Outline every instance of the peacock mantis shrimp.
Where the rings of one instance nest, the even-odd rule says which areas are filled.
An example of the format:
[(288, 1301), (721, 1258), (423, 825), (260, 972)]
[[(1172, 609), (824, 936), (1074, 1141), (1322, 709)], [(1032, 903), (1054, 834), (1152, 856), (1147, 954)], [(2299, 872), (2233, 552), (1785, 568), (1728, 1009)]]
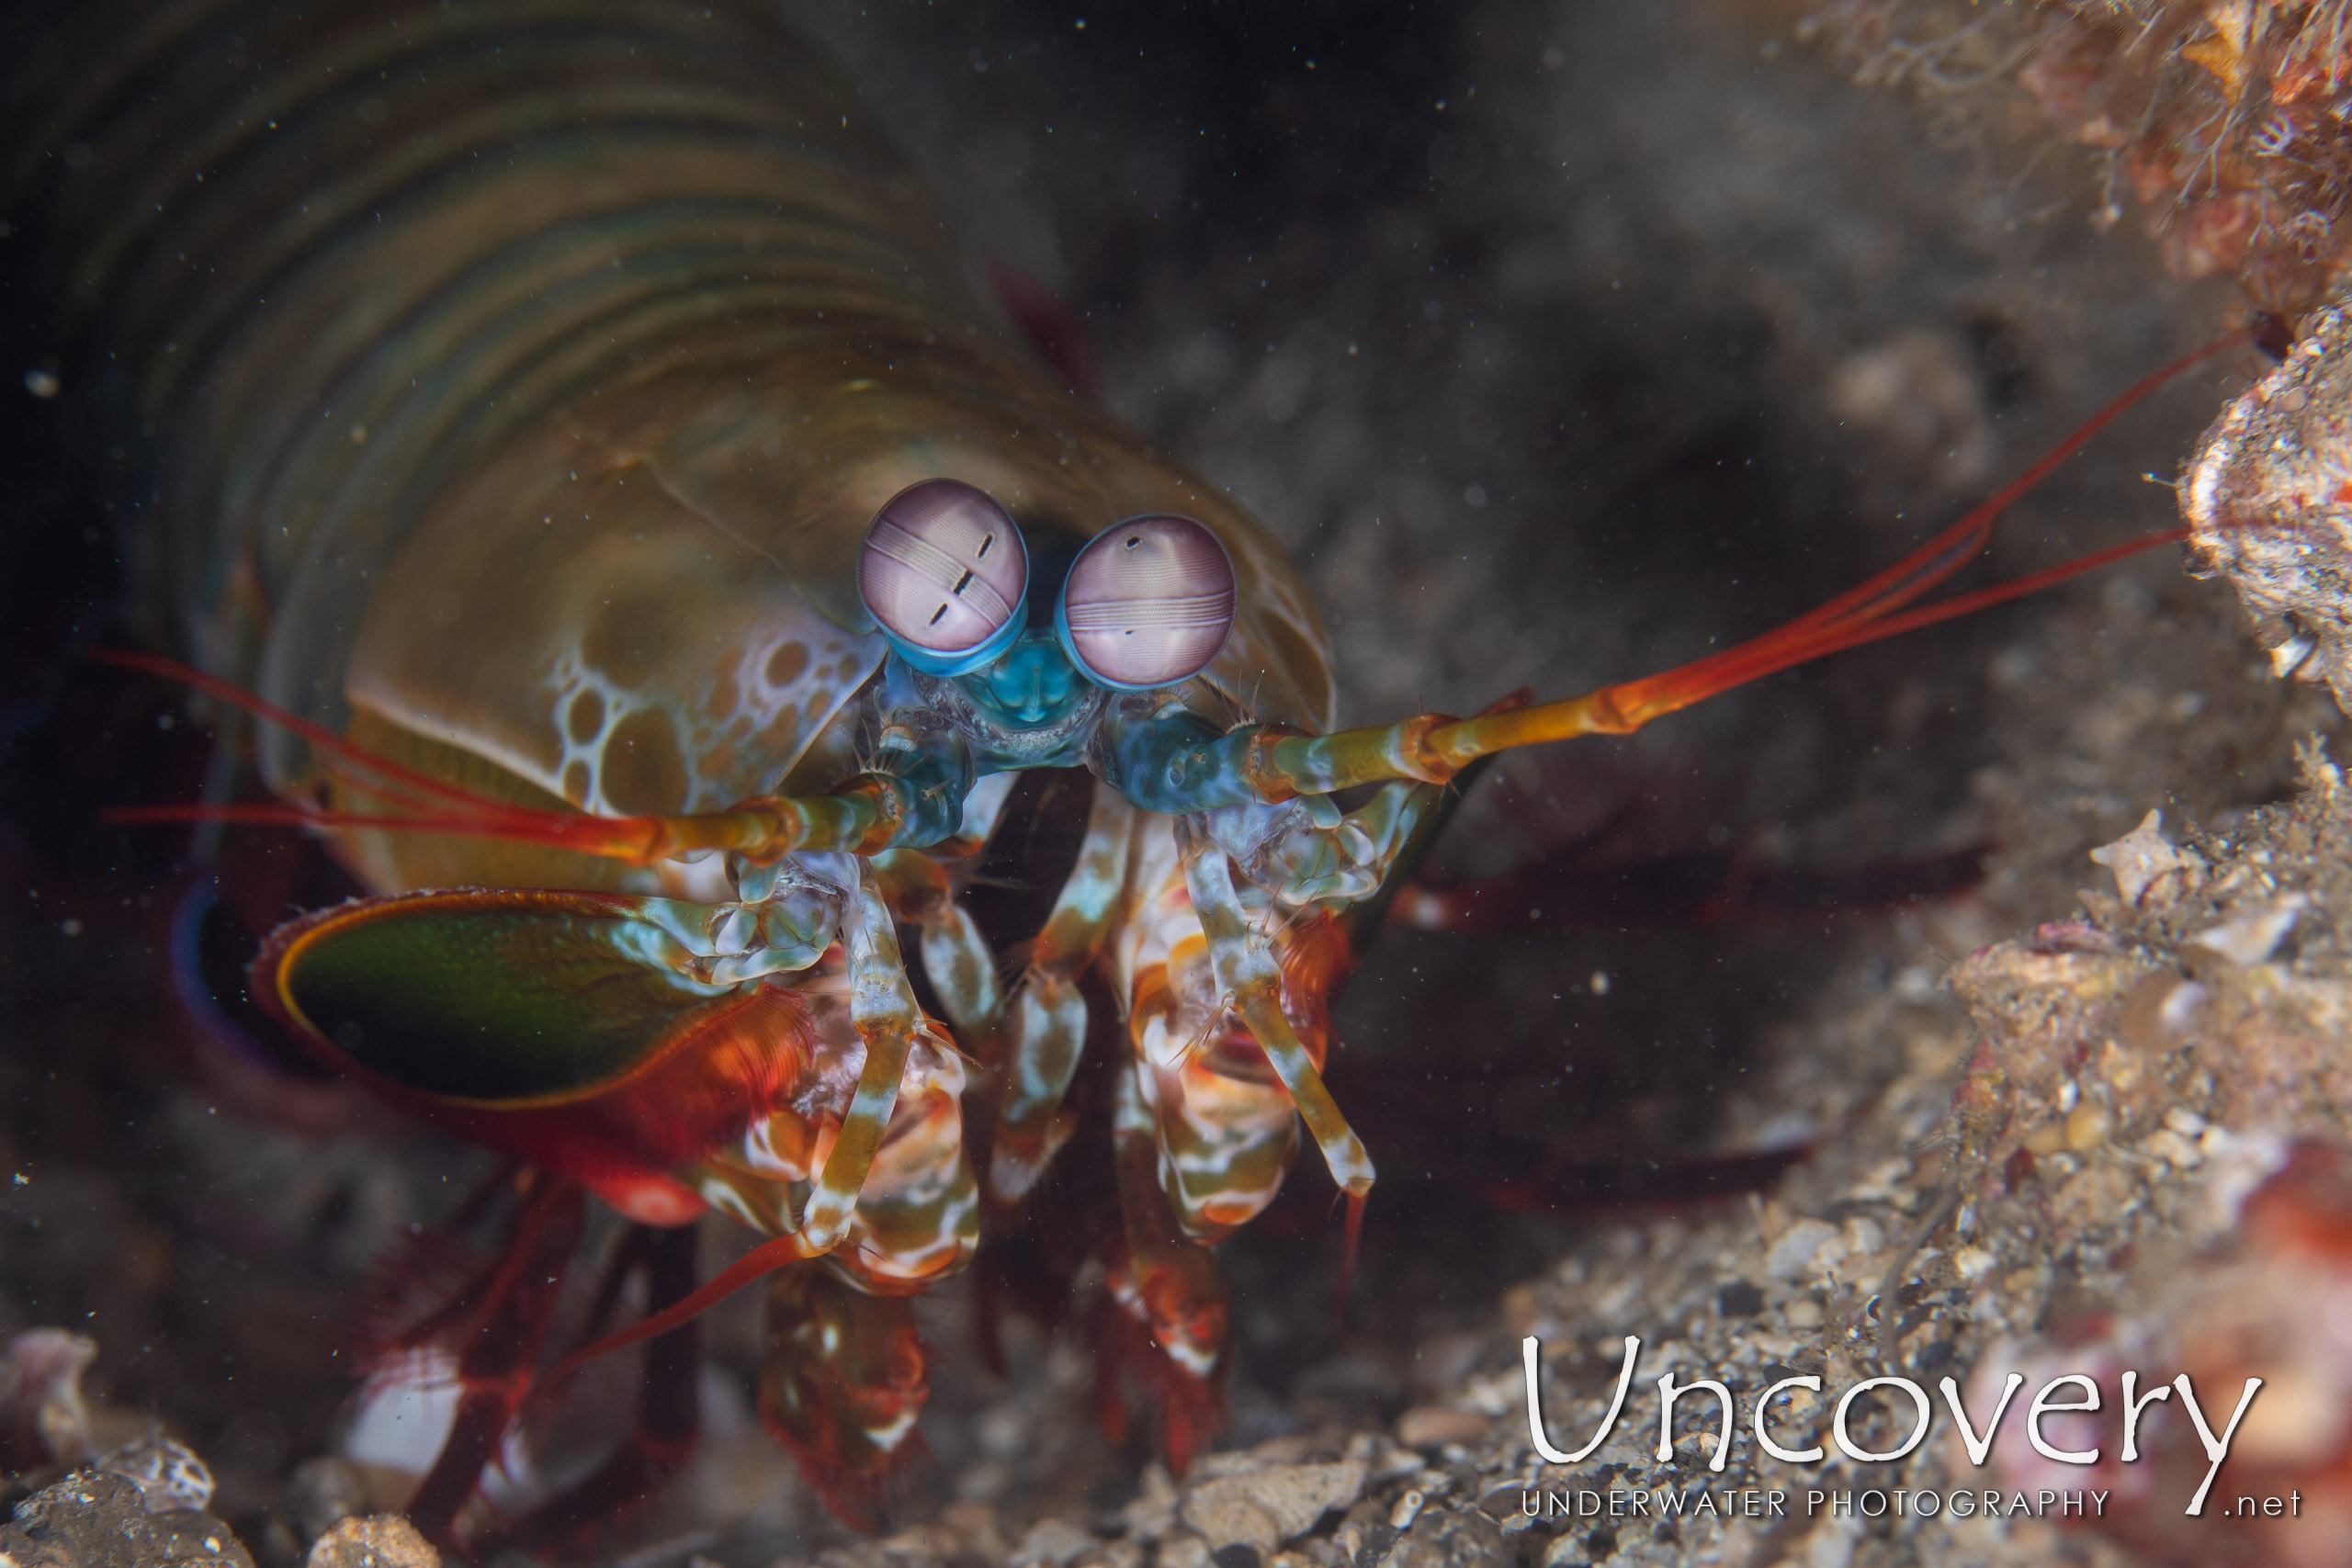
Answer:
[[(519, 1411), (594, 1354), (652, 1340), (639, 1431), (602, 1471), (470, 1548), (546, 1545), (662, 1478), (692, 1444), (692, 1319), (717, 1297), (771, 1273), (762, 1413), (844, 1517), (906, 1459), (926, 1383), (908, 1299), (963, 1268), (1080, 1134), (1111, 1145), (1110, 1223), (1092, 1239), (1114, 1301), (1157, 1364), (1166, 1438), (1180, 1459), (1212, 1422), (1228, 1324), (1210, 1246), (1266, 1208), (1306, 1132), (1359, 1225), (1375, 1164), (1323, 1079), (1349, 912), (1376, 905), (1465, 768), (1505, 750), (1640, 727), (1772, 671), (2023, 594), (2146, 540), (1994, 589), (1918, 603), (1978, 553), (1999, 513), (2165, 370), (2000, 492), (1894, 566), (1781, 629), (1690, 664), (1574, 698), (1337, 731), (1329, 643), (1300, 575), (1258, 524), (1051, 376), (970, 294), (922, 193), (839, 83), (761, 7), (578, 0), (334, 8), (217, 1), (69, 24), (118, 35), (65, 51), (98, 64), (22, 95), (7, 189), (60, 255), (65, 294), (105, 332), (163, 448), (153, 565), (193, 665), (119, 654), (254, 716), (268, 805), (209, 804), (125, 815), (315, 829), (371, 895), (280, 927), (252, 966), (254, 995), (311, 1050), (405, 1107), (517, 1162), (510, 1247), (410, 1334), (454, 1351), (463, 1396), (447, 1445), (410, 1507), (431, 1535), (451, 1538)], [(1078, 859), (1011, 983), (960, 895), (1023, 772), (1080, 770), (1093, 784)], [(584, 1192), (641, 1227), (613, 1269), (644, 1273), (654, 1305), (634, 1326), (549, 1355), (550, 1288), (577, 1243)], [(715, 1208), (763, 1239), (699, 1286), (679, 1228)], [(1086, 1052), (1118, 1051), (1107, 1129), (1081, 1127), (1068, 1097)]]

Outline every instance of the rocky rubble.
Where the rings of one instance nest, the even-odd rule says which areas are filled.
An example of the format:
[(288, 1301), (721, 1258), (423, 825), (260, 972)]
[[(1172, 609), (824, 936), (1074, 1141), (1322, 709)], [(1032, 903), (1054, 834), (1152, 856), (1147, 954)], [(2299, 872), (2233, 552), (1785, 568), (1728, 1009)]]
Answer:
[(15, 1568), (155, 1568), (166, 1564), (227, 1564), (233, 1568), (254, 1568), (251, 1555), (223, 1523), (197, 1508), (175, 1507), (151, 1513), (141, 1489), (129, 1479), (105, 1472), (78, 1472), (17, 1503), (12, 1521), (0, 1528), (0, 1561)]
[(2345, 369), (2352, 322), (2340, 308), (2315, 312), (2305, 334), (2278, 367), (2225, 407), (2185, 468), (2181, 506), (2201, 570), (2226, 577), (2237, 590), (2279, 672), (2327, 684), (2341, 703), (2352, 698), (2352, 659), (2346, 653), (2347, 546), (2352, 544), (2352, 376)]

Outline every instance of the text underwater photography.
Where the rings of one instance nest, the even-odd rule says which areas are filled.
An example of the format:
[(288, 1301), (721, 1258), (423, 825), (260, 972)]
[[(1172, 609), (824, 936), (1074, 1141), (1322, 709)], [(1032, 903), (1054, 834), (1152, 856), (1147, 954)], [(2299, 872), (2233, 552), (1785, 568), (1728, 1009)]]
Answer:
[[(1712, 1488), (1702, 1483), (1631, 1489), (1555, 1485), (1547, 1474), (1544, 1485), (1522, 1490), (1521, 1508), (1528, 1517), (1588, 1519), (1783, 1518), (1791, 1515), (1929, 1519), (1937, 1517), (2081, 1519), (2104, 1517), (2113, 1488), (1877, 1488), (1862, 1484)], [(1776, 1438), (1774, 1421), (1791, 1413), (1774, 1403), (1792, 1390), (1810, 1393), (1815, 1412), (1830, 1402), (1819, 1375), (1792, 1375), (1772, 1382), (1747, 1403), (1747, 1431), (1735, 1432), (1739, 1394), (1722, 1380), (1702, 1376), (1681, 1380), (1669, 1371), (1657, 1379), (1657, 1461), (1667, 1463), (1676, 1456), (1676, 1406), (1687, 1395), (1705, 1395), (1713, 1404), (1694, 1404), (1702, 1432), (1711, 1407), (1716, 1422), (1708, 1469), (1722, 1472), (1733, 1444), (1749, 1436), (1764, 1453), (1788, 1466), (1821, 1466), (1830, 1452), (1820, 1441), (1797, 1449)], [(1887, 1375), (1863, 1379), (1835, 1393), (1826, 1435), (1839, 1455), (1856, 1466), (1888, 1464), (1904, 1459), (1929, 1439), (1938, 1419), (1928, 1391), (1908, 1377)], [(2121, 1421), (2118, 1463), (2139, 1462), (2139, 1425), (2148, 1406), (2178, 1395), (2211, 1462), (2182, 1512), (2199, 1517), (2233, 1440), (2264, 1382), (2248, 1376), (2225, 1423), (2217, 1431), (2188, 1372), (2141, 1390), (2137, 1371), (2124, 1371), (2117, 1395)], [(2056, 1375), (2033, 1393), (2020, 1420), (2031, 1450), (2055, 1463), (2089, 1469), (2102, 1465), (2102, 1447), (2061, 1447), (2060, 1441), (2083, 1443), (2101, 1429), (2086, 1419), (2106, 1407), (2101, 1382), (2087, 1372)], [(1565, 1452), (1552, 1442), (1542, 1403), (1541, 1341), (1531, 1335), (1522, 1341), (1529, 1437), (1547, 1466), (1581, 1465), (1609, 1440), (1624, 1412), (1641, 1355), (1641, 1339), (1629, 1334), (1610, 1404), (1586, 1444)], [(2027, 1378), (2013, 1370), (1989, 1404), (1973, 1419), (1961, 1382), (1949, 1374), (1935, 1383), (1971, 1466), (1982, 1470)], [(1906, 1397), (1914, 1411), (1909, 1433), (1893, 1449), (1876, 1451), (1855, 1439), (1849, 1418), (1858, 1401), (1880, 1389)], [(2283, 1496), (2246, 1495), (2217, 1499), (2221, 1517), (2302, 1517), (2303, 1494), (2292, 1488)]]

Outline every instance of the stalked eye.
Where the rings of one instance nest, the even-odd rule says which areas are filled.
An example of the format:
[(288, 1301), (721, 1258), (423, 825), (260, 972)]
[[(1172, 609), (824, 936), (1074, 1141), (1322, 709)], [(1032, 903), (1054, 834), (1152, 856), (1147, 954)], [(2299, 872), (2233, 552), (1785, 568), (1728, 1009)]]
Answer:
[(1218, 538), (1199, 522), (1179, 515), (1148, 515), (1127, 520), (1093, 538), (1076, 558), (1068, 575), (1057, 616), (1057, 630), (1071, 661), (1094, 682), (1115, 689), (1141, 691), (1173, 684), (1197, 673), (1216, 659), (1230, 629), (1236, 607), (1236, 579), (1229, 557)]
[(990, 662), (1021, 634), (1028, 567), (1026, 551), (1017, 525), (986, 493), (959, 480), (926, 480), (902, 491), (878, 510), (860, 549), (857, 570), (860, 597), (896, 650), (912, 665), (934, 674), (959, 675)]

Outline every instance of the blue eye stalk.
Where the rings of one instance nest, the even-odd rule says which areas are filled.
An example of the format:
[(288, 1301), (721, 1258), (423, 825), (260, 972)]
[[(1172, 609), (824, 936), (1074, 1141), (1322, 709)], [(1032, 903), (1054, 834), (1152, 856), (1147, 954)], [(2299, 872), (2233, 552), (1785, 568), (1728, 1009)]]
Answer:
[[(1141, 693), (1179, 683), (1205, 669), (1222, 649), (1236, 614), (1237, 581), (1228, 554), (1213, 532), (1193, 519), (1171, 514), (1143, 515), (1117, 524), (1076, 550), (1059, 539), (1039, 542), (1035, 562), (1016, 523), (983, 491), (956, 480), (933, 479), (903, 491), (880, 508), (861, 548), (857, 570), (861, 598), (897, 655), (918, 671), (960, 680), (967, 694), (1000, 723), (1023, 730), (1048, 725), (1069, 715), (1091, 686)], [(1031, 595), (1033, 567), (1038, 587), (1052, 586), (1049, 599)]]
[(1011, 729), (1032, 729), (1052, 725), (1069, 714), (1092, 689), (1083, 673), (1072, 665), (1050, 628), (1026, 630), (1003, 654), (988, 665), (962, 676), (959, 682), (967, 695), (992, 719)]

